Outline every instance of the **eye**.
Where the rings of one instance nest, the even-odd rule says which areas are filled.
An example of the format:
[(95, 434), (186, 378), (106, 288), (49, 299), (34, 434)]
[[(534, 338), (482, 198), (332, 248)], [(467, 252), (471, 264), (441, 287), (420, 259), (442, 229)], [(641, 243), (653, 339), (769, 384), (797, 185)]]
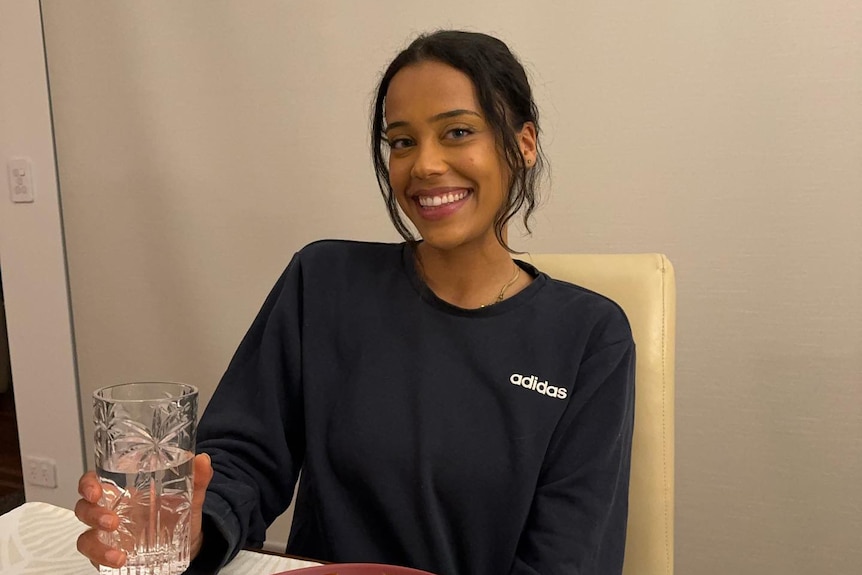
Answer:
[(461, 139), (466, 137), (474, 133), (474, 131), (468, 128), (453, 128), (447, 132), (446, 137), (450, 139)]
[(387, 142), (391, 149), (404, 149), (414, 144), (411, 139), (406, 137), (395, 137), (397, 138), (388, 139)]

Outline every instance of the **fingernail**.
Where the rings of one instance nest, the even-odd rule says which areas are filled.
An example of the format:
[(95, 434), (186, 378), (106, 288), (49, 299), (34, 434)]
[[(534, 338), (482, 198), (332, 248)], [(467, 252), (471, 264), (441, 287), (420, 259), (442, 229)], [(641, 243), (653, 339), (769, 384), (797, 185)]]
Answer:
[(86, 499), (91, 502), (95, 502), (98, 498), (97, 493), (97, 491), (95, 487), (90, 487), (86, 489), (85, 494)]
[(117, 550), (112, 549), (107, 551), (105, 555), (106, 558), (111, 564), (119, 566), (120, 562), (124, 559), (124, 553)]
[(99, 523), (102, 528), (109, 530), (113, 528), (114, 522), (113, 517), (109, 515), (104, 515), (99, 518)]

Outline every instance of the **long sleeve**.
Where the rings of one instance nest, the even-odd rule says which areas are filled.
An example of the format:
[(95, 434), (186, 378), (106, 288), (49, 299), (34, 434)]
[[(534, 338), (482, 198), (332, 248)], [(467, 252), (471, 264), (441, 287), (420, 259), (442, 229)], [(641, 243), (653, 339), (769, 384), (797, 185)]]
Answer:
[(557, 426), (540, 475), (527, 523), (519, 543), (511, 575), (614, 575), (622, 572), (628, 504), (628, 490), (634, 411), (634, 380), (635, 350), (630, 338), (606, 346), (583, 360), (570, 404)]
[(267, 526), (289, 503), (301, 467), (302, 477), (288, 547), (291, 553), (326, 561), (400, 564), (442, 574), (536, 575), (619, 574), (625, 542), (634, 388), (634, 346), (625, 313), (606, 298), (534, 271), (533, 283), (510, 299), (481, 310), (462, 310), (437, 299), (417, 275), (409, 246), (323, 240), (302, 249), (276, 285), (239, 348), (204, 415), (199, 429), (199, 449), (212, 455), (215, 474), (204, 507), (204, 547), (188, 574), (216, 573), (241, 547), (261, 544)]
[(208, 489), (204, 507), (204, 544), (200, 554), (192, 564), (187, 574), (216, 572), (244, 546), (259, 546), (264, 542), (267, 526), (289, 505), (304, 455), (304, 423), (301, 378), (302, 276), (299, 258), (295, 257), (271, 292), (238, 349), (207, 407), (199, 425), (197, 451), (208, 453), (212, 460), (214, 476)]

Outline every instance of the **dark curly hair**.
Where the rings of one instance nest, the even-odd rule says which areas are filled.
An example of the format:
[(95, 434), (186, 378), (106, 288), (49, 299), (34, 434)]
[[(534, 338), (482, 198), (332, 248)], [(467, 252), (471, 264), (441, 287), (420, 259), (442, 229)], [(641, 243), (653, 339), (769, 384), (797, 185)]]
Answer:
[[(539, 129), (538, 111), (525, 70), (504, 42), (486, 34), (463, 31), (442, 30), (419, 36), (405, 49), (398, 54), (385, 71), (378, 85), (371, 120), (371, 152), (378, 183), (386, 203), (390, 218), (399, 234), (408, 242), (416, 242), (415, 238), (400, 216), (398, 205), (389, 180), (384, 114), (385, 98), (393, 77), (405, 67), (425, 61), (436, 61), (450, 66), (466, 74), (473, 81), (485, 120), (494, 131), (510, 173), (507, 197), (495, 221), (495, 233), (502, 246), (512, 252), (503, 236), (504, 227), (522, 208), (524, 228), (529, 232), (529, 219), (537, 204), (537, 184), (541, 178), (546, 162), (538, 141)], [(535, 125), (537, 140), (536, 164), (529, 169), (525, 166), (517, 135), (527, 121)]]

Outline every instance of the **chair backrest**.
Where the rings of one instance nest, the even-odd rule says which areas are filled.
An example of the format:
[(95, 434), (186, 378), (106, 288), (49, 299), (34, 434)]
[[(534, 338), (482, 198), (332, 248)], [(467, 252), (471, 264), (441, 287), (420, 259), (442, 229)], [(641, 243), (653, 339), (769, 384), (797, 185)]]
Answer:
[(618, 303), (626, 312), (632, 328), (637, 351), (636, 372), (635, 426), (633, 441), (627, 536), (623, 575), (669, 575), (673, 574), (674, 478), (674, 414), (675, 282), (673, 267), (665, 256), (657, 254), (582, 255), (578, 254), (535, 254), (524, 258), (553, 278), (576, 284), (606, 296)]

